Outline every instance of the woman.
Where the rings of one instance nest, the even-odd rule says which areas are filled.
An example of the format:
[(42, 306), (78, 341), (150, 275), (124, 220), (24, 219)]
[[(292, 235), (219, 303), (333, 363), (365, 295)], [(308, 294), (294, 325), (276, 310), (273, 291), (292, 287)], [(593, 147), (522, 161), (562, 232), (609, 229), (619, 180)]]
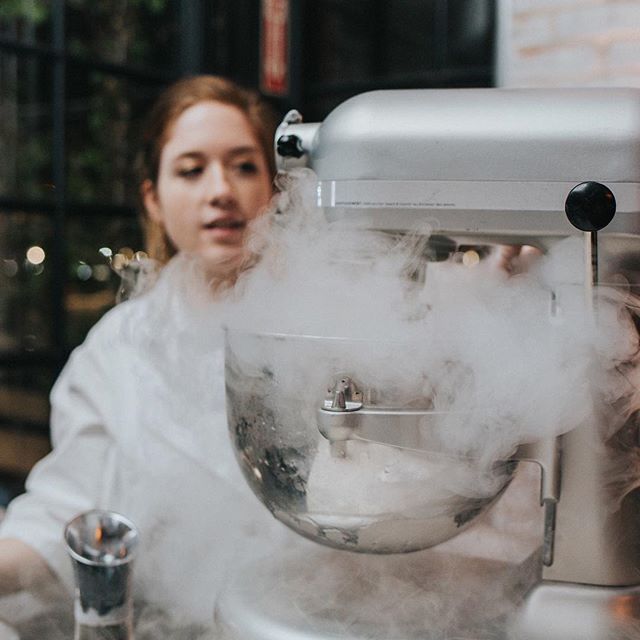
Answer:
[(64, 524), (79, 512), (94, 508), (112, 509), (129, 516), (141, 530), (141, 549), (133, 570), (139, 597), (179, 611), (191, 622), (210, 622), (215, 595), (236, 563), (280, 535), (279, 528), (248, 490), (239, 474), (226, 434), (219, 307), (226, 285), (232, 284), (245, 258), (244, 242), (249, 223), (267, 208), (273, 193), (274, 162), (271, 151), (275, 121), (265, 104), (255, 95), (219, 78), (204, 76), (179, 81), (161, 96), (150, 116), (144, 140), (141, 189), (150, 255), (166, 265), (151, 290), (113, 309), (92, 330), (84, 344), (74, 352), (52, 391), (52, 453), (35, 467), (27, 481), (27, 492), (12, 503), (0, 528), (0, 595), (44, 585), (55, 577), (72, 587), (71, 564), (61, 541)]

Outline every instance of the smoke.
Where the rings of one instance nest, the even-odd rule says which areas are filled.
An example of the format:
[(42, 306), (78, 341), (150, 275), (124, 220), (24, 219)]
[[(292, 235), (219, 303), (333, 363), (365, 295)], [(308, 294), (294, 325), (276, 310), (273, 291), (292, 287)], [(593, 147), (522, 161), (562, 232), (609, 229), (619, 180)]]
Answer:
[[(155, 470), (133, 468), (118, 481), (137, 487), (121, 510), (133, 514), (141, 532), (141, 552), (133, 571), (147, 599), (164, 607), (136, 606), (138, 637), (199, 637), (210, 619), (211, 595), (222, 590), (248, 607), (302, 629), (365, 638), (499, 638), (540, 570), (539, 558), (533, 552), (542, 540), (535, 479), (528, 482), (529, 493), (524, 498), (517, 479), (507, 488), (514, 466), (505, 463), (520, 444), (553, 437), (605, 416), (603, 440), (633, 438), (621, 428), (638, 410), (637, 334), (621, 294), (604, 289), (597, 295), (595, 315), (584, 295), (583, 250), (581, 239), (562, 241), (524, 271), (510, 274), (487, 259), (469, 263), (458, 259), (424, 263), (437, 222), (427, 221), (408, 236), (369, 231), (347, 219), (328, 220), (314, 205), (315, 175), (304, 171), (286, 178), (275, 212), (256, 220), (248, 268), (228, 299), (209, 300), (200, 265), (184, 256), (166, 267), (148, 312), (157, 322), (135, 317), (122, 341), (145, 346), (145, 364), (132, 374), (132, 389), (148, 389), (148, 401), (141, 403), (139, 422), (151, 424), (155, 415), (163, 415), (174, 427), (151, 442), (130, 442), (163, 463)], [(318, 430), (318, 412), (331, 385), (348, 375), (362, 391), (365, 404), (425, 411), (403, 446), (381, 445), (371, 433), (365, 441), (348, 441), (340, 457)], [(475, 526), (433, 550), (404, 556), (363, 556), (297, 543), (273, 530), (267, 510), (262, 521), (243, 493), (210, 493), (211, 451), (217, 451), (215, 473), (238, 488), (241, 482), (226, 435), (209, 428), (222, 404), (221, 362), (202, 355), (217, 353), (222, 340), (212, 320), (223, 314), (228, 331), (228, 412), (237, 454), (248, 482), (274, 514), (311, 538), (356, 549), (409, 551), (446, 540), (473, 522)], [(621, 497), (638, 485), (638, 462), (628, 455), (610, 477)], [(256, 562), (227, 589), (241, 562), (270, 552), (274, 560)], [(175, 443), (193, 455), (193, 467), (186, 477)], [(190, 445), (190, 431), (209, 434), (200, 451)], [(233, 532), (250, 540), (239, 550)], [(495, 510), (480, 518), (504, 489)], [(58, 625), (68, 638), (68, 615)]]
[[(321, 619), (339, 636), (358, 631), (357, 637), (409, 637), (414, 623), (419, 637), (498, 637), (530, 585), (538, 579), (539, 557), (513, 559), (501, 572), (482, 558), (504, 558), (519, 537), (530, 552), (543, 540), (536, 481), (530, 479), (529, 517), (522, 518), (522, 494), (508, 489), (492, 519), (474, 520), (508, 484), (513, 468), (503, 464), (521, 444), (554, 437), (585, 425), (601, 425), (603, 443), (637, 433), (629, 421), (638, 411), (637, 335), (627, 295), (606, 286), (586, 297), (583, 237), (562, 240), (521, 270), (499, 269), (493, 260), (465, 261), (458, 253), (441, 262), (423, 262), (438, 223), (430, 220), (408, 237), (362, 229), (345, 210), (329, 221), (314, 205), (315, 175), (305, 170), (288, 177), (276, 212), (258, 221), (250, 246), (255, 255), (226, 312), (229, 417), (246, 478), (271, 511), (304, 535), (330, 545), (370, 551), (409, 550), (443, 541), (473, 521), (479, 524), (448, 543), (457, 554), (466, 545), (474, 560), (420, 553), (409, 558), (364, 558), (327, 550), (287, 560), (279, 573), (272, 573), (269, 582), (299, 591), (293, 608), (310, 628)], [(425, 410), (412, 444), (391, 447), (372, 438), (343, 443), (340, 455), (318, 431), (318, 411), (333, 383), (346, 375), (357, 382), (367, 405)], [(639, 483), (637, 456), (627, 456), (610, 477), (620, 502)], [(492, 523), (510, 534), (491, 541)], [(478, 620), (485, 620), (473, 630), (464, 626)], [(365, 619), (370, 636), (358, 625)]]
[(535, 558), (531, 558), (517, 569), (511, 564), (428, 551), (413, 555), (410, 563), (405, 556), (361, 556), (314, 547), (293, 552), (289, 555), (240, 572), (221, 604), (223, 621), (221, 637), (227, 640), (240, 640), (254, 624), (232, 618), (232, 607), (251, 607), (253, 621), (262, 621), (264, 637), (273, 637), (274, 629), (286, 629), (289, 634), (310, 637), (355, 638), (366, 640), (397, 638), (432, 640), (443, 638), (482, 638), (486, 640), (503, 638), (505, 626), (530, 585), (536, 579)]
[(52, 592), (35, 594), (25, 592), (3, 597), (0, 601), (0, 640), (28, 640), (32, 638), (47, 638), (47, 640), (62, 640), (73, 636), (73, 625), (72, 604), (70, 599), (58, 590), (57, 594)]
[[(49, 598), (45, 601), (36, 599), (26, 592), (14, 596), (5, 598), (0, 606), (0, 618), (8, 619), (11, 625), (0, 622), (0, 640), (67, 640), (74, 637), (73, 605), (67, 600)], [(174, 640), (197, 640), (211, 638), (210, 629), (193, 623), (176, 625), (176, 618), (160, 608), (144, 603), (136, 603), (134, 610), (135, 636), (137, 640), (155, 640), (162, 636)], [(83, 632), (88, 637), (122, 637), (122, 630), (118, 631), (85, 628)]]
[[(386, 466), (404, 469), (417, 482), (425, 479), (439, 497), (438, 482), (444, 482), (443, 490), (471, 497), (491, 496), (505, 480), (490, 472), (496, 462), (509, 458), (520, 444), (559, 435), (595, 419), (603, 405), (619, 411), (608, 423), (615, 433), (631, 411), (627, 402), (634, 389), (621, 372), (638, 351), (637, 334), (619, 295), (605, 289), (597, 294), (595, 314), (585, 296), (583, 238), (563, 239), (526, 272), (511, 276), (486, 259), (470, 266), (456, 259), (419, 265), (432, 229), (428, 225), (406, 238), (360, 228), (349, 221), (349, 213), (330, 222), (313, 204), (315, 177), (305, 170), (289, 178), (277, 213), (261, 221), (251, 245), (261, 257), (239, 285), (240, 295), (227, 320), (238, 366), (252, 372), (254, 381), (267, 369), (274, 380), (267, 403), (277, 416), (282, 437), (316, 428), (315, 411), (332, 379), (347, 373), (376, 395), (376, 404), (432, 409), (421, 427), (429, 451), (450, 460), (474, 459), (473, 467), (461, 464), (438, 473), (434, 463), (424, 464), (424, 454), (349, 442), (355, 460), (363, 450), (370, 459), (357, 464), (331, 459), (325, 442), (318, 443), (314, 476), (325, 491), (324, 508), (336, 504), (355, 510), (373, 485), (362, 480)], [(368, 507), (378, 511), (400, 508), (408, 487), (396, 492), (389, 489), (395, 478), (392, 473)], [(242, 334), (279, 334), (278, 344), (253, 340), (250, 348), (242, 349)]]

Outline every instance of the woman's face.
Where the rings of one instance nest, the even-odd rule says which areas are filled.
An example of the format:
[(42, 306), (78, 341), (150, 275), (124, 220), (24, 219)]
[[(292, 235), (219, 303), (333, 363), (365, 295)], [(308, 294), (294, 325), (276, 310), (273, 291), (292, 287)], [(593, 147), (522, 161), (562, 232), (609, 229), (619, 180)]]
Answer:
[(161, 224), (177, 250), (200, 256), (211, 276), (237, 264), (242, 256), (247, 223), (262, 213), (272, 195), (272, 181), (266, 160), (246, 117), (237, 107), (214, 101), (202, 101), (186, 109), (171, 126), (161, 153), (157, 183), (145, 182), (142, 187), (145, 205), (151, 218)]

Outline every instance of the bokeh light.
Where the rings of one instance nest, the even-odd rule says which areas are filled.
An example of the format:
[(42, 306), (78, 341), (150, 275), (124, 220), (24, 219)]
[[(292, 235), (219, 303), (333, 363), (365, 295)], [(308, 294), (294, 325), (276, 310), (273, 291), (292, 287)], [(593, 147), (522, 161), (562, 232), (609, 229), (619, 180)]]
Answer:
[(129, 259), (122, 253), (118, 253), (113, 256), (112, 263), (113, 268), (117, 271), (124, 269), (129, 263)]
[(95, 281), (101, 282), (105, 282), (109, 280), (111, 276), (111, 270), (108, 265), (104, 264), (99, 264), (92, 267), (93, 271), (93, 277)]
[(93, 270), (91, 266), (83, 262), (80, 262), (77, 267), (76, 272), (78, 279), (82, 281), (86, 281), (90, 279), (93, 273)]
[(28, 249), (26, 253), (26, 257), (29, 262), (34, 265), (39, 265), (43, 263), (45, 259), (46, 255), (44, 250), (39, 246), (33, 246)]
[(17, 275), (18, 271), (18, 265), (16, 261), (12, 259), (4, 259), (2, 262), (2, 272), (8, 277), (13, 277)]
[(473, 267), (480, 263), (480, 256), (478, 252), (474, 250), (468, 250), (463, 253), (462, 260), (463, 265), (467, 267)]

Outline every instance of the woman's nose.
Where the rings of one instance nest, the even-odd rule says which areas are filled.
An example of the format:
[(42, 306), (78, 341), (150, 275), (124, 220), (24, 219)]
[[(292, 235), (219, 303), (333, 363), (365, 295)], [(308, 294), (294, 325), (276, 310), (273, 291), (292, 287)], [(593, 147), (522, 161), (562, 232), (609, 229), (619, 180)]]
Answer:
[(206, 181), (207, 197), (210, 204), (226, 203), (233, 199), (233, 187), (226, 170), (223, 166), (215, 165), (212, 166)]

